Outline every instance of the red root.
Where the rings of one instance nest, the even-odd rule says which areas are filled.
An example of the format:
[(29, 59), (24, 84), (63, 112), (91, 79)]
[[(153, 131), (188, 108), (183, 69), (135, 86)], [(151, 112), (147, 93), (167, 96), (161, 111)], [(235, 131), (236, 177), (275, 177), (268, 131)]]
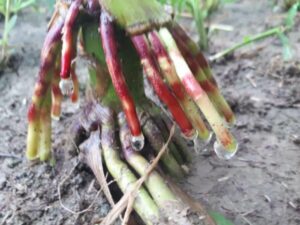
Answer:
[(71, 63), (73, 54), (72, 53), (73, 38), (72, 31), (76, 19), (79, 12), (79, 8), (81, 4), (82, 0), (76, 0), (72, 2), (70, 7), (67, 13), (66, 18), (63, 29), (62, 43), (62, 51), (61, 66), (61, 70), (60, 75), (62, 79), (67, 79), (70, 77)]
[(52, 82), (52, 87), (51, 91), (52, 95), (52, 103), (51, 112), (52, 118), (57, 119), (60, 117), (61, 111), (61, 104), (63, 97), (63, 96), (59, 87), (60, 77), (60, 57), (58, 57), (55, 67)]
[(75, 103), (78, 101), (79, 95), (79, 84), (77, 76), (75, 70), (75, 62), (73, 66), (72, 64), (71, 73), (71, 78), (73, 82), (73, 91), (70, 97), (72, 102)]
[[(197, 45), (178, 24), (175, 23), (170, 30), (178, 46), (178, 47), (183, 46), (187, 46), (186, 50), (191, 54), (193, 58), (195, 57), (201, 68), (204, 69), (210, 70), (210, 67), (207, 61)], [(217, 82), (216, 81), (212, 75), (211, 72), (209, 72), (206, 74), (208, 78), (213, 84), (217, 86)]]
[(186, 114), (195, 128), (199, 132), (199, 136), (203, 139), (206, 140), (210, 137), (210, 133), (207, 128), (199, 113), (195, 104), (191, 101), (186, 92), (179, 78), (178, 77), (175, 69), (170, 58), (169, 57), (167, 52), (159, 38), (158, 34), (156, 32), (152, 32), (149, 34), (149, 38), (154, 53), (158, 60), (160, 67), (164, 76), (168, 81), (173, 91), (186, 113)]
[(130, 130), (133, 137), (138, 137), (142, 134), (140, 125), (136, 111), (135, 106), (133, 99), (130, 94), (122, 71), (121, 64), (120, 60), (119, 60), (115, 37), (114, 34), (113, 25), (108, 15), (104, 11), (101, 14), (101, 21), (99, 31), (101, 35), (102, 43), (105, 55), (107, 65), (115, 90), (121, 101), (122, 107), (127, 119)]
[(137, 35), (131, 38), (134, 45), (141, 59), (144, 71), (149, 81), (152, 85), (156, 93), (161, 100), (166, 104), (172, 115), (175, 121), (176, 121), (184, 135), (191, 137), (195, 135), (195, 131), (192, 126), (178, 102), (161, 78), (158, 66), (154, 60), (150, 50), (146, 39), (144, 35)]
[(27, 116), (29, 124), (30, 123), (36, 120), (37, 116), (37, 113), (35, 105), (32, 103), (31, 105), (30, 103), (30, 107), (29, 105)]
[[(231, 124), (235, 122), (235, 117), (230, 107), (220, 92), (215, 80), (212, 76), (209, 66), (202, 53), (197, 51), (195, 57), (188, 47), (188, 43), (193, 41), (190, 39), (184, 42), (182, 38), (183, 34), (185, 37), (187, 36), (182, 29), (177, 25), (175, 31), (172, 32), (177, 45), (194, 75), (197, 80), (200, 84), (203, 89), (208, 95), (210, 99), (217, 109), (220, 114)], [(177, 29), (180, 32), (176, 32)], [(180, 33), (180, 35), (177, 34)]]
[(41, 60), (38, 77), (38, 81), (37, 81), (32, 99), (32, 102), (28, 110), (28, 119), (29, 123), (28, 126), (27, 145), (27, 149), (26, 154), (29, 159), (34, 159), (38, 156), (40, 147), (40, 141), (41, 129), (40, 124), (41, 108), (44, 103), (46, 98), (46, 94), (50, 87), (52, 83), (53, 69), (57, 55), (58, 48), (61, 37), (61, 32), (63, 25), (63, 20), (58, 19), (55, 24), (54, 22), (49, 30), (43, 45), (41, 56)]

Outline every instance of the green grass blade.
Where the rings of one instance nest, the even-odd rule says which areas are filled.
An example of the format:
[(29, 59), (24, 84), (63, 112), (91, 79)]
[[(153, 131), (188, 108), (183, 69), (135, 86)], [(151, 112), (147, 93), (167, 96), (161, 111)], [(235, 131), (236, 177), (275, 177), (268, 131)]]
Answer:
[(292, 51), (288, 37), (282, 32), (280, 32), (279, 31), (278, 36), (281, 42), (283, 50), (282, 48), (282, 52), (284, 61), (290, 61), (288, 60), (292, 59), (293, 55), (293, 51)]
[(289, 10), (287, 14), (287, 16), (285, 20), (285, 24), (288, 29), (289, 27), (289, 29), (293, 27), (295, 22), (295, 18), (297, 14), (298, 10), (300, 6), (300, 5), (299, 1), (298, 3), (295, 3)]
[(217, 212), (213, 211), (210, 211), (209, 214), (213, 219), (215, 221), (216, 225), (235, 225), (232, 222), (227, 219), (221, 214)]
[(5, 31), (7, 34), (10, 33), (11, 29), (12, 30), (16, 23), (17, 19), (17, 15), (15, 13), (9, 20), (7, 24), (6, 23)]

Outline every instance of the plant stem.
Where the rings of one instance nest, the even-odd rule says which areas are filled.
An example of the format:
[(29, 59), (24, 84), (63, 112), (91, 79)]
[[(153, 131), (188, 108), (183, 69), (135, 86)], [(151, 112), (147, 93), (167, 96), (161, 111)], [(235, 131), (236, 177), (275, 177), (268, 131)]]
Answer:
[(4, 28), (3, 37), (2, 42), (3, 40), (2, 51), (2, 58), (3, 60), (6, 56), (7, 52), (8, 33), (8, 25), (10, 17), (10, 0), (6, 0), (6, 6), (5, 17)]
[(199, 44), (201, 49), (206, 50), (208, 49), (208, 42), (207, 33), (204, 24), (204, 19), (202, 10), (200, 7), (199, 0), (191, 0), (192, 7), (197, 29), (198, 30), (199, 38)]
[(266, 38), (270, 36), (277, 35), (285, 30), (284, 27), (279, 26), (281, 27), (276, 27), (261, 33), (257, 34), (253, 36), (248, 37), (244, 40), (242, 42), (238, 43), (233, 46), (222, 51), (210, 57), (209, 56), (210, 61), (214, 61), (227, 55), (235, 51), (235, 50), (247, 45), (253, 42), (261, 40)]

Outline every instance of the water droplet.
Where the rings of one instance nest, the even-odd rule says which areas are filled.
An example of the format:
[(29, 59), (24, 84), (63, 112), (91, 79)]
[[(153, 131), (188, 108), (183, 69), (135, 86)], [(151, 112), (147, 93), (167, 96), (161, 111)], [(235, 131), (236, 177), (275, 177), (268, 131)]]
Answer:
[(143, 134), (138, 135), (140, 136), (132, 136), (131, 140), (133, 149), (137, 151), (139, 151), (143, 149), (144, 145), (144, 138)]
[(205, 144), (208, 145), (209, 145), (211, 141), (213, 136), (213, 132), (210, 132), (208, 137), (205, 141)]
[(214, 150), (217, 156), (221, 159), (229, 160), (230, 159), (235, 155), (238, 150), (238, 145), (237, 143), (235, 149), (231, 150), (227, 150), (216, 140), (213, 147), (214, 147)]
[(194, 149), (197, 154), (206, 155), (210, 155), (211, 151), (212, 150), (208, 147), (213, 136), (213, 133), (210, 133), (210, 134), (206, 141), (201, 140), (198, 136), (194, 137), (193, 141), (194, 145)]
[(235, 121), (229, 122), (231, 123), (228, 122), (224, 119), (223, 118), (223, 123), (226, 128), (229, 129), (234, 127), (235, 123)]
[(59, 86), (63, 95), (67, 95), (68, 96), (72, 94), (74, 87), (73, 81), (70, 79), (62, 79), (59, 84)]

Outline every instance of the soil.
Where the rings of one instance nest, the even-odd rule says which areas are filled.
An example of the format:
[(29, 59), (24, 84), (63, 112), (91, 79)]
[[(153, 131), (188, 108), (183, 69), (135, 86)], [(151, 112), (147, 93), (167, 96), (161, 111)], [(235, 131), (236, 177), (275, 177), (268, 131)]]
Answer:
[[(222, 212), (237, 225), (247, 224), (252, 225), (293, 225), (300, 224), (300, 122), (300, 62), (297, 57), (300, 53), (299, 33), (300, 21), (298, 15), (295, 27), (288, 35), (294, 55), (291, 61), (285, 62), (282, 57), (282, 47), (277, 37), (272, 37), (250, 45), (237, 51), (232, 55), (211, 64), (222, 91), (231, 104), (237, 117), (237, 122), (234, 131), (239, 143), (239, 151), (233, 159), (228, 161), (219, 160), (215, 155), (206, 156), (195, 155), (191, 168), (191, 172), (182, 185), (194, 198), (198, 199), (210, 208)], [(35, 224), (91, 224), (106, 214), (110, 208), (102, 194), (97, 194), (97, 185), (90, 170), (81, 164), (73, 153), (74, 148), (70, 142), (67, 129), (72, 120), (72, 115), (79, 109), (65, 100), (62, 118), (59, 122), (53, 121), (53, 148), (56, 159), (55, 167), (46, 164), (29, 163), (24, 156), (27, 125), (26, 113), (37, 75), (40, 51), (45, 34), (49, 13), (41, 6), (38, 11), (27, 10), (19, 16), (17, 24), (12, 33), (10, 41), (18, 57), (18, 68), (7, 68), (0, 76), (0, 224), (12, 224), (16, 225)], [(229, 47), (242, 40), (246, 35), (259, 33), (281, 23), (284, 17), (284, 13), (276, 11), (270, 1), (265, 0), (259, 1), (243, 0), (223, 6), (211, 19), (209, 23), (233, 26), (233, 31), (219, 31), (210, 36), (210, 55)], [(90, 206), (90, 210), (81, 214), (69, 212), (66, 208), (78, 212)], [(83, 74), (87, 72), (81, 67), (78, 72)], [(192, 30), (193, 26), (188, 25), (186, 30)], [(61, 201), (59, 196), (58, 187), (60, 187)]]

